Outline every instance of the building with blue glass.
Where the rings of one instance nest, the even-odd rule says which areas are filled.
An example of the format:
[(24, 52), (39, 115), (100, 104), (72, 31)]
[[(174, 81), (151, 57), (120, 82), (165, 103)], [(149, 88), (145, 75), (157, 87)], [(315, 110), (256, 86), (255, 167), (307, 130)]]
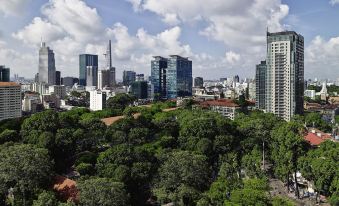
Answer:
[(168, 59), (160, 56), (156, 56), (152, 57), (154, 58), (151, 62), (151, 82), (154, 87), (154, 93), (155, 97), (160, 98), (166, 98), (166, 74)]
[(168, 99), (176, 98), (178, 97), (191, 96), (192, 94), (192, 61), (187, 58), (182, 57), (177, 55), (171, 55), (169, 59), (168, 60), (168, 65), (166, 73), (166, 95)]
[[(89, 69), (91, 70), (93, 74), (96, 72), (97, 74), (98, 66), (98, 55), (85, 54), (81, 54), (80, 56), (79, 54), (79, 84), (83, 86), (87, 86), (87, 70)], [(98, 75), (91, 75), (93, 76), (97, 76)], [(94, 86), (98, 86), (96, 85), (91, 85)], [(95, 82), (92, 83), (95, 84)], [(90, 86), (89, 84), (88, 86)]]
[(136, 72), (132, 71), (123, 71), (123, 84), (124, 86), (128, 86), (132, 85), (132, 83), (136, 81)]
[(0, 82), (9, 82), (10, 80), (10, 69), (0, 65)]

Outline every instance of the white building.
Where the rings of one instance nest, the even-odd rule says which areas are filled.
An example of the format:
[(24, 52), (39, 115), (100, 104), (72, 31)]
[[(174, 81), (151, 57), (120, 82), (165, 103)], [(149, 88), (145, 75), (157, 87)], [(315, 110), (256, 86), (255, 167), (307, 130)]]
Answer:
[(6, 119), (22, 117), (22, 108), (21, 103), (22, 105), (21, 96), (21, 86), (18, 84), (11, 82), (0, 82), (0, 121)]
[(66, 96), (66, 88), (65, 86), (55, 85), (51, 85), (53, 86), (49, 86), (49, 94), (54, 94), (58, 96), (62, 99), (64, 99)]
[(240, 107), (239, 105), (235, 103), (231, 100), (227, 99), (221, 99), (219, 100), (212, 100), (206, 101), (201, 103), (201, 106), (205, 108), (209, 108), (209, 109), (222, 115), (232, 120), (234, 120), (237, 114), (237, 109), (241, 108)]
[(304, 95), (306, 97), (308, 97), (314, 100), (315, 100), (316, 95), (316, 91), (314, 90), (305, 90)]
[(106, 92), (104, 92), (100, 90), (93, 90), (95, 91), (90, 91), (90, 110), (95, 111), (99, 111), (105, 108), (106, 106)]
[(31, 91), (39, 93), (41, 95), (48, 94), (48, 87), (46, 83), (40, 83), (34, 82), (36, 83), (32, 83), (31, 87)]
[(273, 113), (289, 122), (294, 115), (303, 113), (304, 80), (304, 37), (292, 31), (283, 31), (285, 32), (271, 33), (267, 32), (267, 71), (265, 89), (266, 87), (265, 102), (266, 100), (265, 106), (266, 112)]
[(41, 105), (41, 101), (40, 96), (39, 94), (25, 94), (24, 99), (22, 101), (22, 111), (26, 112), (30, 112), (34, 113), (37, 112), (37, 108), (40, 103)]

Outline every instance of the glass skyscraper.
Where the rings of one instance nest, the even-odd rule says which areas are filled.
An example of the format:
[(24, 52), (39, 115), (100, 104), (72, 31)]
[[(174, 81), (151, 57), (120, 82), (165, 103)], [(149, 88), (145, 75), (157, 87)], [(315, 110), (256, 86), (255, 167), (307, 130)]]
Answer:
[(154, 56), (154, 60), (151, 61), (151, 82), (154, 87), (154, 95), (161, 98), (166, 98), (166, 73), (168, 60), (167, 59), (160, 56)]
[(167, 98), (170, 99), (179, 97), (190, 96), (192, 95), (192, 62), (188, 58), (184, 58), (180, 56), (176, 55), (171, 55), (169, 59), (168, 60), (168, 65), (166, 73), (166, 80)]
[(136, 81), (136, 72), (132, 71), (123, 71), (123, 82), (124, 86), (129, 86), (134, 82)]
[[(91, 68), (93, 70), (92, 75), (96, 72), (97, 73), (98, 69), (98, 57), (97, 55), (85, 54), (81, 54), (79, 57), (79, 84), (85, 86), (87, 86), (87, 74), (87, 70)], [(89, 86), (98, 86), (96, 85), (88, 85)], [(97, 74), (96, 75), (97, 78)]]
[(0, 65), (0, 82), (9, 82), (10, 80), (10, 69)]
[(55, 59), (53, 50), (52, 50), (48, 47), (46, 47), (46, 43), (42, 41), (41, 46), (39, 52), (39, 82), (41, 83), (45, 83), (51, 85), (55, 85), (55, 80), (56, 80), (55, 76), (56, 72), (55, 63)]
[(265, 90), (266, 78), (266, 74), (267, 70), (266, 61), (261, 61), (261, 63), (257, 65), (256, 66), (256, 78), (255, 76), (256, 84), (256, 108), (262, 110), (266, 109), (265, 108)]
[(266, 60), (267, 64), (266, 86), (265, 105), (265, 111), (273, 113), (289, 122), (294, 115), (303, 113), (304, 82), (304, 37), (293, 31), (283, 31), (285, 32), (271, 33), (267, 32), (267, 56)]

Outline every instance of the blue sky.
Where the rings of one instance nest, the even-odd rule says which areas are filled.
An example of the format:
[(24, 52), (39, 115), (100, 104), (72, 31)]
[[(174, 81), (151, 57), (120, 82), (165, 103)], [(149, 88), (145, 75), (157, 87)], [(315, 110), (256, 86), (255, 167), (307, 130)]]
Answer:
[(265, 58), (265, 34), (267, 25), (270, 31), (294, 30), (301, 34), (305, 37), (305, 78), (339, 78), (339, 29), (338, 25), (339, 17), (339, 0), (198, 0), (48, 0), (8, 0), (0, 4), (0, 59), (0, 63), (11, 67), (12, 74), (16, 73), (28, 77), (33, 77), (38, 69), (38, 49), (41, 36), (55, 52), (57, 69), (61, 71), (63, 76), (78, 76), (78, 54), (83, 53), (93, 53), (99, 55), (101, 65), (103, 65), (103, 55), (107, 41), (112, 39), (113, 55), (113, 63), (117, 68), (119, 80), (123, 70), (130, 69), (134, 70), (138, 73), (150, 74), (150, 62), (153, 55), (166, 55), (177, 54), (190, 57), (193, 61), (193, 76), (202, 76), (207, 79), (215, 79), (239, 74), (242, 78), (254, 76), (255, 65)]

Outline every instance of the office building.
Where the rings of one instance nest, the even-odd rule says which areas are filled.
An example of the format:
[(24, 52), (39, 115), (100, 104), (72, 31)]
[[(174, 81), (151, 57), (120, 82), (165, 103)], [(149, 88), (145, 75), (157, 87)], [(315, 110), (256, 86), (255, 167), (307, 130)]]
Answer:
[(240, 79), (238, 75), (235, 75), (233, 78), (233, 82), (238, 83), (240, 82)]
[(138, 99), (147, 99), (148, 97), (147, 93), (148, 91), (148, 85), (147, 81), (135, 81), (137, 82), (133, 82), (131, 86), (131, 93)]
[(146, 98), (150, 99), (154, 99), (154, 85), (150, 82), (148, 82), (148, 86), (147, 95), (148, 97)]
[(165, 98), (166, 98), (166, 73), (168, 61), (167, 59), (160, 56), (155, 56), (152, 58), (154, 58), (151, 62), (151, 82), (154, 87), (154, 94), (156, 97)]
[(136, 81), (145, 81), (145, 79), (144, 74), (137, 74), (136, 77)]
[(74, 77), (64, 77), (61, 79), (61, 83), (62, 85), (72, 87), (74, 84), (79, 83), (79, 79)]
[(50, 86), (49, 87), (49, 94), (53, 94), (57, 95), (60, 99), (64, 99), (66, 96), (66, 87), (64, 86), (56, 85), (52, 85)]
[(45, 83), (51, 85), (55, 85), (55, 81), (56, 79), (55, 75), (56, 75), (55, 61), (54, 52), (48, 47), (47, 47), (45, 42), (42, 42), (41, 45), (39, 52), (39, 75), (38, 79), (40, 83)]
[(22, 111), (21, 90), (21, 86), (18, 84), (11, 82), (0, 82), (0, 121), (6, 119), (22, 117)]
[(202, 88), (203, 86), (203, 84), (204, 82), (202, 77), (195, 77), (194, 80), (194, 87)]
[(293, 31), (283, 31), (285, 32), (271, 33), (267, 32), (267, 56), (266, 61), (267, 65), (266, 82), (265, 110), (268, 112), (273, 113), (289, 122), (294, 115), (303, 113), (304, 82), (304, 37)]
[(105, 87), (109, 86), (109, 70), (100, 70), (98, 73), (98, 89), (103, 89)]
[(90, 110), (95, 111), (99, 111), (105, 108), (106, 106), (106, 93), (100, 90), (93, 90), (95, 91), (90, 91)]
[(265, 100), (266, 90), (265, 92), (266, 84), (266, 74), (267, 70), (266, 61), (261, 61), (261, 63), (257, 65), (256, 66), (256, 75), (255, 79), (256, 83), (256, 90), (255, 88), (256, 96), (255, 98), (256, 102), (256, 108), (261, 110), (265, 110)]
[(10, 69), (0, 65), (0, 82), (10, 82)]
[(167, 98), (170, 99), (180, 97), (191, 96), (192, 94), (192, 62), (188, 58), (184, 58), (180, 56), (176, 55), (171, 55), (169, 59), (168, 60), (168, 65), (166, 73), (166, 82)]
[[(87, 78), (88, 76), (93, 79), (88, 80), (91, 85), (88, 86), (93, 86), (94, 83), (96, 84), (94, 86), (97, 86), (96, 82), (97, 82), (98, 61), (98, 56), (96, 55), (86, 54), (82, 54), (80, 55), (79, 56), (79, 84), (83, 86), (87, 86)], [(88, 69), (91, 73), (88, 75), (87, 73)], [(95, 76), (96, 80), (92, 81)]]
[(133, 71), (123, 71), (123, 85), (125, 86), (129, 86), (134, 82), (136, 81), (136, 73)]
[(92, 66), (87, 66), (86, 77), (86, 87), (97, 87), (98, 83), (98, 67)]
[(55, 78), (56, 78), (55, 83), (55, 85), (61, 85), (61, 72), (60, 71), (56, 71)]

